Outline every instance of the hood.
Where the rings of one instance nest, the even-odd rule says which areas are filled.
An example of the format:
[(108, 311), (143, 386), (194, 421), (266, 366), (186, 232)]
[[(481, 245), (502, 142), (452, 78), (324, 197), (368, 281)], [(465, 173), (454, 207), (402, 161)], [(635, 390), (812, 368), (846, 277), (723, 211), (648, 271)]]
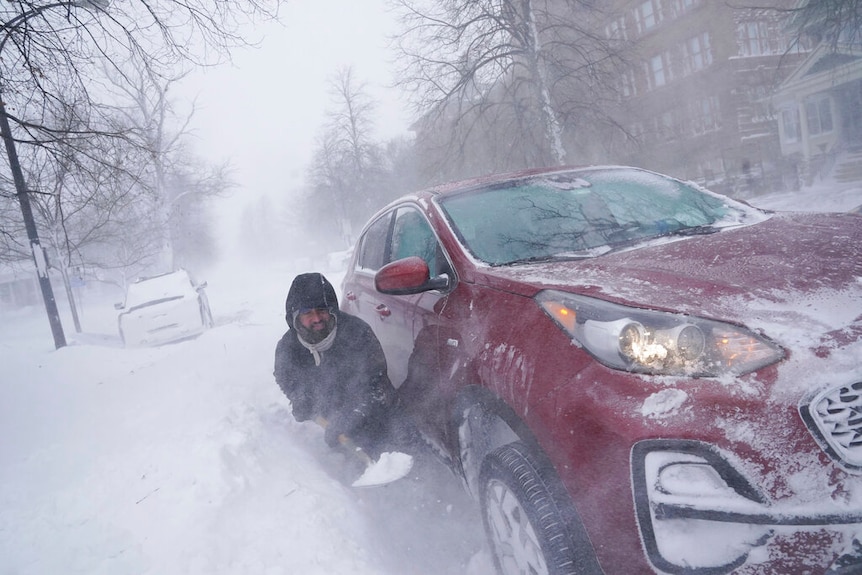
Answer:
[(335, 290), (330, 282), (320, 273), (313, 272), (298, 275), (293, 279), (285, 304), (286, 320), (290, 328), (294, 328), (294, 317), (301, 310), (320, 308), (327, 308), (336, 316), (338, 309), (338, 302)]
[[(816, 322), (807, 326), (824, 328), (820, 333), (862, 322), (862, 218), (853, 215), (783, 213), (755, 225), (721, 231), (712, 235), (667, 239), (660, 243), (586, 260), (495, 268), (487, 272), (488, 284), (533, 296), (536, 290), (525, 285), (560, 289), (594, 296), (633, 306), (681, 312), (721, 320), (728, 320), (755, 327), (786, 315), (789, 321), (799, 323), (801, 314)], [(838, 319), (837, 326), (824, 325), (824, 314)]]

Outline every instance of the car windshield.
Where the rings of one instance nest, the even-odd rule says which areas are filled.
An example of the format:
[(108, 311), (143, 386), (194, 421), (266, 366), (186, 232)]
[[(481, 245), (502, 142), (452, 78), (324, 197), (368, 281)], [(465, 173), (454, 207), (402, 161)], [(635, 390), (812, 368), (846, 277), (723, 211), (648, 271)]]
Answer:
[(194, 293), (189, 276), (184, 272), (175, 272), (139, 281), (129, 285), (128, 287), (125, 305), (129, 308), (148, 302), (169, 298), (190, 295)]
[(748, 223), (758, 211), (720, 196), (702, 191), (676, 180), (650, 172), (627, 168), (603, 168), (550, 174), (518, 180), (442, 198), (439, 203), (465, 246), (477, 258), (491, 265), (499, 265), (553, 259), (573, 259), (591, 257), (657, 237), (680, 234), (689, 235), (714, 232), (723, 227)]

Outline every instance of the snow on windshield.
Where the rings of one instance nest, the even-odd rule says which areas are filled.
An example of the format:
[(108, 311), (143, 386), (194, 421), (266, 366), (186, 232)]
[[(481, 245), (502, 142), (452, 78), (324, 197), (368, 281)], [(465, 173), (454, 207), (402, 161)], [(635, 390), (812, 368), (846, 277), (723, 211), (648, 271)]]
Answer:
[(188, 274), (183, 270), (139, 281), (129, 285), (125, 306), (132, 307), (148, 302), (172, 297), (193, 295), (194, 291)]
[(673, 179), (650, 172), (628, 168), (602, 168), (559, 173), (509, 182), (444, 198), (440, 202), (459, 236), (473, 255), (485, 263), (498, 265), (552, 258), (594, 257), (616, 248), (675, 233), (688, 228), (723, 227), (761, 221), (766, 216), (757, 210)]

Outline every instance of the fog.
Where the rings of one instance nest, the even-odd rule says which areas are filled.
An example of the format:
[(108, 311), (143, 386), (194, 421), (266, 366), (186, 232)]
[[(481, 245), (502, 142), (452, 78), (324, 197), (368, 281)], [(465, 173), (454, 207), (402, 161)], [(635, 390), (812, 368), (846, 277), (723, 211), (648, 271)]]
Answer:
[[(293, 198), (306, 181), (313, 152), (332, 103), (330, 84), (338, 70), (352, 66), (375, 103), (373, 132), (381, 141), (407, 133), (410, 120), (403, 94), (393, 87), (392, 54), (388, 48), (390, 36), (396, 32), (393, 14), (385, 9), (388, 0), (370, 0), (359, 3), (348, 0), (327, 0), (320, 2), (290, 2), (282, 9), (280, 21), (256, 27), (248, 32), (256, 46), (234, 51), (232, 61), (216, 67), (195, 71), (182, 81), (177, 96), (181, 109), (189, 110), (193, 102), (195, 107), (189, 126), (190, 141), (195, 153), (211, 162), (230, 161), (237, 186), (228, 197), (218, 201), (219, 223), (235, 232), (239, 214), (263, 196), (271, 198), (276, 206)], [(230, 254), (234, 243), (227, 241), (221, 247)]]
[[(300, 269), (282, 262), (252, 267), (233, 260), (205, 277), (216, 326), (196, 339), (154, 348), (123, 348), (117, 333), (113, 294), (81, 293), (83, 333), (69, 334), (70, 346), (54, 351), (44, 311), (36, 306), (4, 315), (0, 338), (0, 517), (0, 571), (17, 575), (66, 574), (274, 574), (311, 573), (492, 575), (493, 571), (477, 508), (450, 471), (432, 460), (420, 460), (409, 477), (385, 487), (358, 489), (349, 485), (359, 472), (347, 459), (325, 446), (322, 431), (312, 423), (297, 424), (271, 375), (274, 346), (285, 329), (282, 305), (294, 274), (319, 268), (337, 285), (343, 272), (317, 260)], [(861, 202), (862, 187), (823, 187), (764, 197), (759, 204), (766, 208), (843, 211)]]
[[(191, 271), (205, 281), (216, 325), (195, 339), (151, 348), (124, 348), (117, 329), (117, 309), (124, 291), (112, 283), (92, 281), (74, 286), (83, 330), (75, 332), (69, 303), (59, 283), (54, 288), (69, 345), (55, 350), (44, 310), (39, 304), (0, 310), (0, 493), (0, 573), (35, 575), (46, 573), (131, 575), (198, 574), (391, 574), (492, 575), (494, 570), (477, 505), (462, 488), (461, 482), (439, 461), (422, 457), (408, 477), (382, 488), (351, 488), (359, 470), (354, 462), (324, 446), (322, 431), (313, 423), (296, 423), (272, 376), (274, 346), (284, 331), (284, 299), (293, 276), (306, 271), (323, 271), (337, 288), (345, 271), (339, 254), (359, 230), (337, 236), (338, 203), (322, 197), (317, 212), (303, 211), (312, 163), (331, 109), (331, 82), (335, 73), (350, 66), (374, 103), (372, 136), (379, 143), (410, 134), (412, 118), (404, 94), (394, 87), (392, 55), (386, 44), (397, 28), (387, 0), (288, 2), (278, 21), (248, 30), (257, 46), (234, 51), (230, 62), (189, 73), (171, 94), (178, 109), (190, 113), (187, 138), (192, 154), (203, 162), (230, 164), (231, 191), (207, 200), (217, 254)], [(746, 187), (740, 196), (755, 206), (777, 210), (846, 211), (862, 205), (862, 184), (820, 177), (779, 191), (767, 185)]]
[[(417, 573), (491, 575), (478, 511), (449, 470), (431, 460), (418, 460), (409, 477), (379, 488), (350, 488), (362, 469), (324, 444), (322, 430), (312, 423), (297, 424), (272, 376), (274, 346), (284, 329), (283, 300), (292, 277), (301, 270), (275, 264), (268, 269), (250, 269), (235, 261), (206, 277), (216, 326), (194, 340), (153, 348), (123, 349), (110, 297), (83, 295), (83, 333), (69, 336), (70, 346), (54, 351), (43, 310), (32, 307), (4, 317), (0, 338), (0, 515), (0, 572), (18, 574), (248, 574)], [(330, 271), (333, 282), (340, 282), (340, 272)]]

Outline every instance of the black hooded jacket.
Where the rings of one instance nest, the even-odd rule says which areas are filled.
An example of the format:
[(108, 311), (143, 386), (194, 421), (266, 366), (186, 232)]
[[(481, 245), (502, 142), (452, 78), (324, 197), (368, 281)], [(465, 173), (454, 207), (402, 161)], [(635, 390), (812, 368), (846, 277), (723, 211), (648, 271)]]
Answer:
[[(276, 345), (274, 374), (277, 383), (291, 403), (293, 415), (299, 421), (322, 417), (338, 432), (348, 434), (360, 445), (362, 437), (378, 435), (384, 425), (395, 392), (388, 377), (386, 361), (381, 345), (368, 324), (361, 319), (340, 311), (334, 289), (327, 279), (320, 273), (308, 273), (295, 277), (286, 300), (286, 319), (290, 328)], [(313, 354), (299, 342), (294, 322), (298, 311), (312, 308), (328, 308), (336, 319), (336, 333), (332, 346), (327, 350), (320, 353), (320, 365), (316, 365)]]

